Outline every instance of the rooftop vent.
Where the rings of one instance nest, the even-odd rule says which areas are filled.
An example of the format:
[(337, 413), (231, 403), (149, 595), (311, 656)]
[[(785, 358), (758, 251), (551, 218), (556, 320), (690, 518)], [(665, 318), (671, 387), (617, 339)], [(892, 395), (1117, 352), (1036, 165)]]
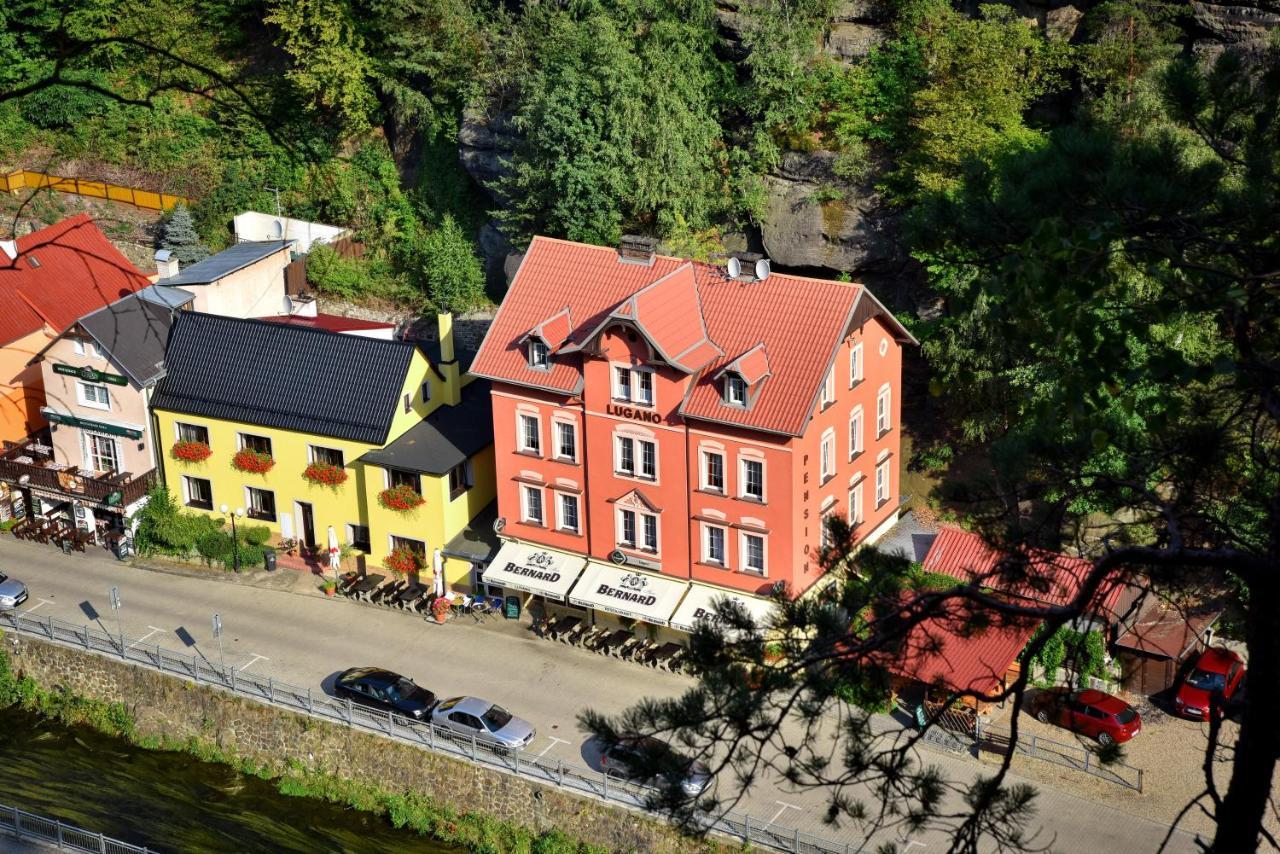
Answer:
[(623, 235), (620, 240), (619, 249), (619, 260), (625, 262), (648, 264), (652, 264), (655, 258), (657, 246), (657, 240), (651, 237), (636, 235)]
[(730, 279), (743, 282), (762, 281), (768, 278), (771, 272), (770, 261), (759, 253), (741, 252), (736, 252), (729, 257), (726, 263), (727, 274)]
[(178, 259), (170, 250), (164, 249), (156, 250), (154, 257), (156, 264), (159, 279), (163, 280), (171, 278), (178, 274), (180, 265)]
[(8, 259), (13, 260), (17, 258), (17, 243), (13, 240), (0, 241), (0, 252), (3, 252)]

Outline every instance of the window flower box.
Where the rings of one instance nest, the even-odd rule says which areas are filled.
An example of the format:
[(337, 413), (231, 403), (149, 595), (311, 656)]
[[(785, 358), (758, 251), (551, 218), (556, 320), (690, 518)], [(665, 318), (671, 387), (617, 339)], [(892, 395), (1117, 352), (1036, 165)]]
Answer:
[(403, 576), (419, 571), (422, 567), (422, 561), (416, 553), (404, 548), (396, 548), (385, 558), (383, 563), (384, 567), (396, 575)]
[(210, 457), (212, 452), (208, 444), (200, 441), (179, 440), (171, 447), (171, 455), (178, 460), (192, 463), (204, 461)]
[(349, 475), (345, 468), (323, 462), (313, 462), (306, 466), (303, 472), (303, 477), (310, 482), (322, 486), (336, 487), (346, 482)]
[(382, 491), (378, 497), (379, 504), (387, 509), (399, 512), (407, 512), (416, 508), (425, 503), (425, 499), (417, 492), (409, 486), (399, 485)]
[(268, 454), (248, 448), (244, 448), (236, 453), (232, 459), (232, 466), (239, 471), (251, 473), (264, 474), (271, 470), (274, 465), (274, 459)]

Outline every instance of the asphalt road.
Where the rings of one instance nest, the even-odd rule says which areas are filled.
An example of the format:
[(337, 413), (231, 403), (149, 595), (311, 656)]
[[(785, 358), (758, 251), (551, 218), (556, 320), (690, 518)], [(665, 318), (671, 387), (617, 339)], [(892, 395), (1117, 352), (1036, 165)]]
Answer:
[[(596, 754), (576, 724), (576, 714), (586, 707), (613, 714), (646, 697), (677, 695), (690, 684), (689, 679), (539, 639), (519, 626), (496, 619), (479, 626), (465, 619), (438, 626), (415, 616), (316, 595), (309, 579), (284, 569), (270, 579), (273, 589), (141, 569), (118, 563), (104, 552), (64, 555), (48, 546), (2, 537), (0, 541), (0, 569), (28, 583), (31, 597), (21, 610), (78, 624), (91, 623), (116, 633), (116, 616), (109, 607), (108, 590), (115, 585), (121, 593), (120, 623), (126, 636), (178, 650), (304, 687), (329, 687), (335, 674), (352, 665), (378, 665), (402, 672), (442, 697), (465, 693), (486, 697), (534, 723), (538, 732), (530, 752), (596, 767)], [(1037, 784), (1039, 844), (1061, 852), (1156, 852), (1168, 828), (1116, 808)], [(775, 779), (758, 783), (744, 795), (738, 809), (759, 820), (858, 845), (866, 836), (855, 827), (834, 828), (821, 821), (826, 805), (822, 793), (795, 790)], [(926, 749), (921, 759), (940, 768), (947, 778), (964, 784), (991, 769), (972, 759)], [(911, 854), (945, 851), (948, 841), (940, 831), (926, 831), (904, 840), (886, 831), (873, 842), (898, 841)], [(1190, 835), (1175, 833), (1167, 852), (1197, 851)], [(224, 628), (221, 651), (211, 632), (211, 615), (219, 612)], [(727, 781), (720, 781), (718, 795), (727, 796)]]

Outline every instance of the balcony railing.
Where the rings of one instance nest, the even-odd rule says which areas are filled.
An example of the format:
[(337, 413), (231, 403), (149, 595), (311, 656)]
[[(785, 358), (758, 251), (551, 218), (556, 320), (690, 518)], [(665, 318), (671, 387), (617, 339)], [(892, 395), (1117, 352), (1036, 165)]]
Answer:
[[(77, 468), (56, 465), (50, 460), (41, 462), (36, 454), (29, 453), (30, 447), (12, 447), (0, 456), (0, 480), (24, 487), (31, 487), (65, 495), (71, 498), (81, 498), (100, 504), (108, 504), (114, 493), (119, 493), (118, 504), (124, 508), (145, 495), (156, 481), (154, 469), (138, 475), (127, 472), (96, 475), (83, 475)], [(33, 462), (17, 461), (18, 456), (29, 456)]]

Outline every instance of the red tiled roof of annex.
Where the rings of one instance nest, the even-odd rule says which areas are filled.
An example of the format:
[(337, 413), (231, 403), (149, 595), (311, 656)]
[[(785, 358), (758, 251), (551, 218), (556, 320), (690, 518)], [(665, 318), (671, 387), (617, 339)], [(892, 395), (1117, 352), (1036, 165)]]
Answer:
[(318, 314), (314, 316), (286, 315), (264, 317), (259, 319), (266, 321), (333, 332), (349, 332), (394, 329), (396, 324), (328, 314)]
[(886, 659), (886, 669), (900, 676), (927, 684), (941, 683), (951, 690), (990, 696), (1000, 690), (1005, 676), (1013, 665), (1035, 631), (1036, 623), (993, 625), (978, 629), (969, 629), (971, 618), (957, 614), (926, 618), (910, 629), (899, 653)]
[(1220, 615), (1220, 611), (1214, 610), (1200, 611), (1188, 614), (1161, 601), (1153, 599), (1146, 602), (1140, 614), (1126, 632), (1117, 638), (1114, 645), (1119, 648), (1129, 649), (1150, 655), (1180, 660), (1190, 650), (1206, 639), (1206, 633)]
[(150, 282), (101, 232), (88, 214), (81, 214), (18, 238), (16, 259), (0, 250), (0, 345), (7, 344), (48, 326), (58, 333), (64, 332), (79, 318), (148, 286)]
[[(945, 525), (938, 533), (922, 562), (922, 567), (928, 572), (945, 574), (965, 582), (973, 582), (1005, 594), (1035, 601), (1052, 606), (1062, 606), (1072, 602), (1093, 567), (1092, 561), (1042, 549), (1028, 549), (1026, 563), (1009, 564), (1010, 575), (1006, 576), (1001, 565), (1003, 554), (989, 545), (980, 535)], [(1112, 613), (1125, 587), (1117, 577), (1103, 581), (1093, 601), (1092, 611), (1105, 614)]]
[[(861, 298), (870, 296), (861, 285), (775, 273), (760, 281), (731, 279), (721, 266), (657, 255), (651, 264), (620, 259), (616, 249), (535, 236), (472, 366), (473, 374), (569, 394), (578, 391), (581, 363), (577, 351), (613, 317), (633, 319), (674, 364), (698, 375), (680, 411), (687, 416), (790, 435), (801, 435), (826, 370)], [(762, 345), (766, 348), (769, 374), (751, 408), (724, 406), (714, 378), (719, 369)], [(568, 308), (573, 325), (547, 371), (530, 369), (521, 347), (526, 335)], [(902, 341), (911, 336), (876, 302), (877, 313)]]

